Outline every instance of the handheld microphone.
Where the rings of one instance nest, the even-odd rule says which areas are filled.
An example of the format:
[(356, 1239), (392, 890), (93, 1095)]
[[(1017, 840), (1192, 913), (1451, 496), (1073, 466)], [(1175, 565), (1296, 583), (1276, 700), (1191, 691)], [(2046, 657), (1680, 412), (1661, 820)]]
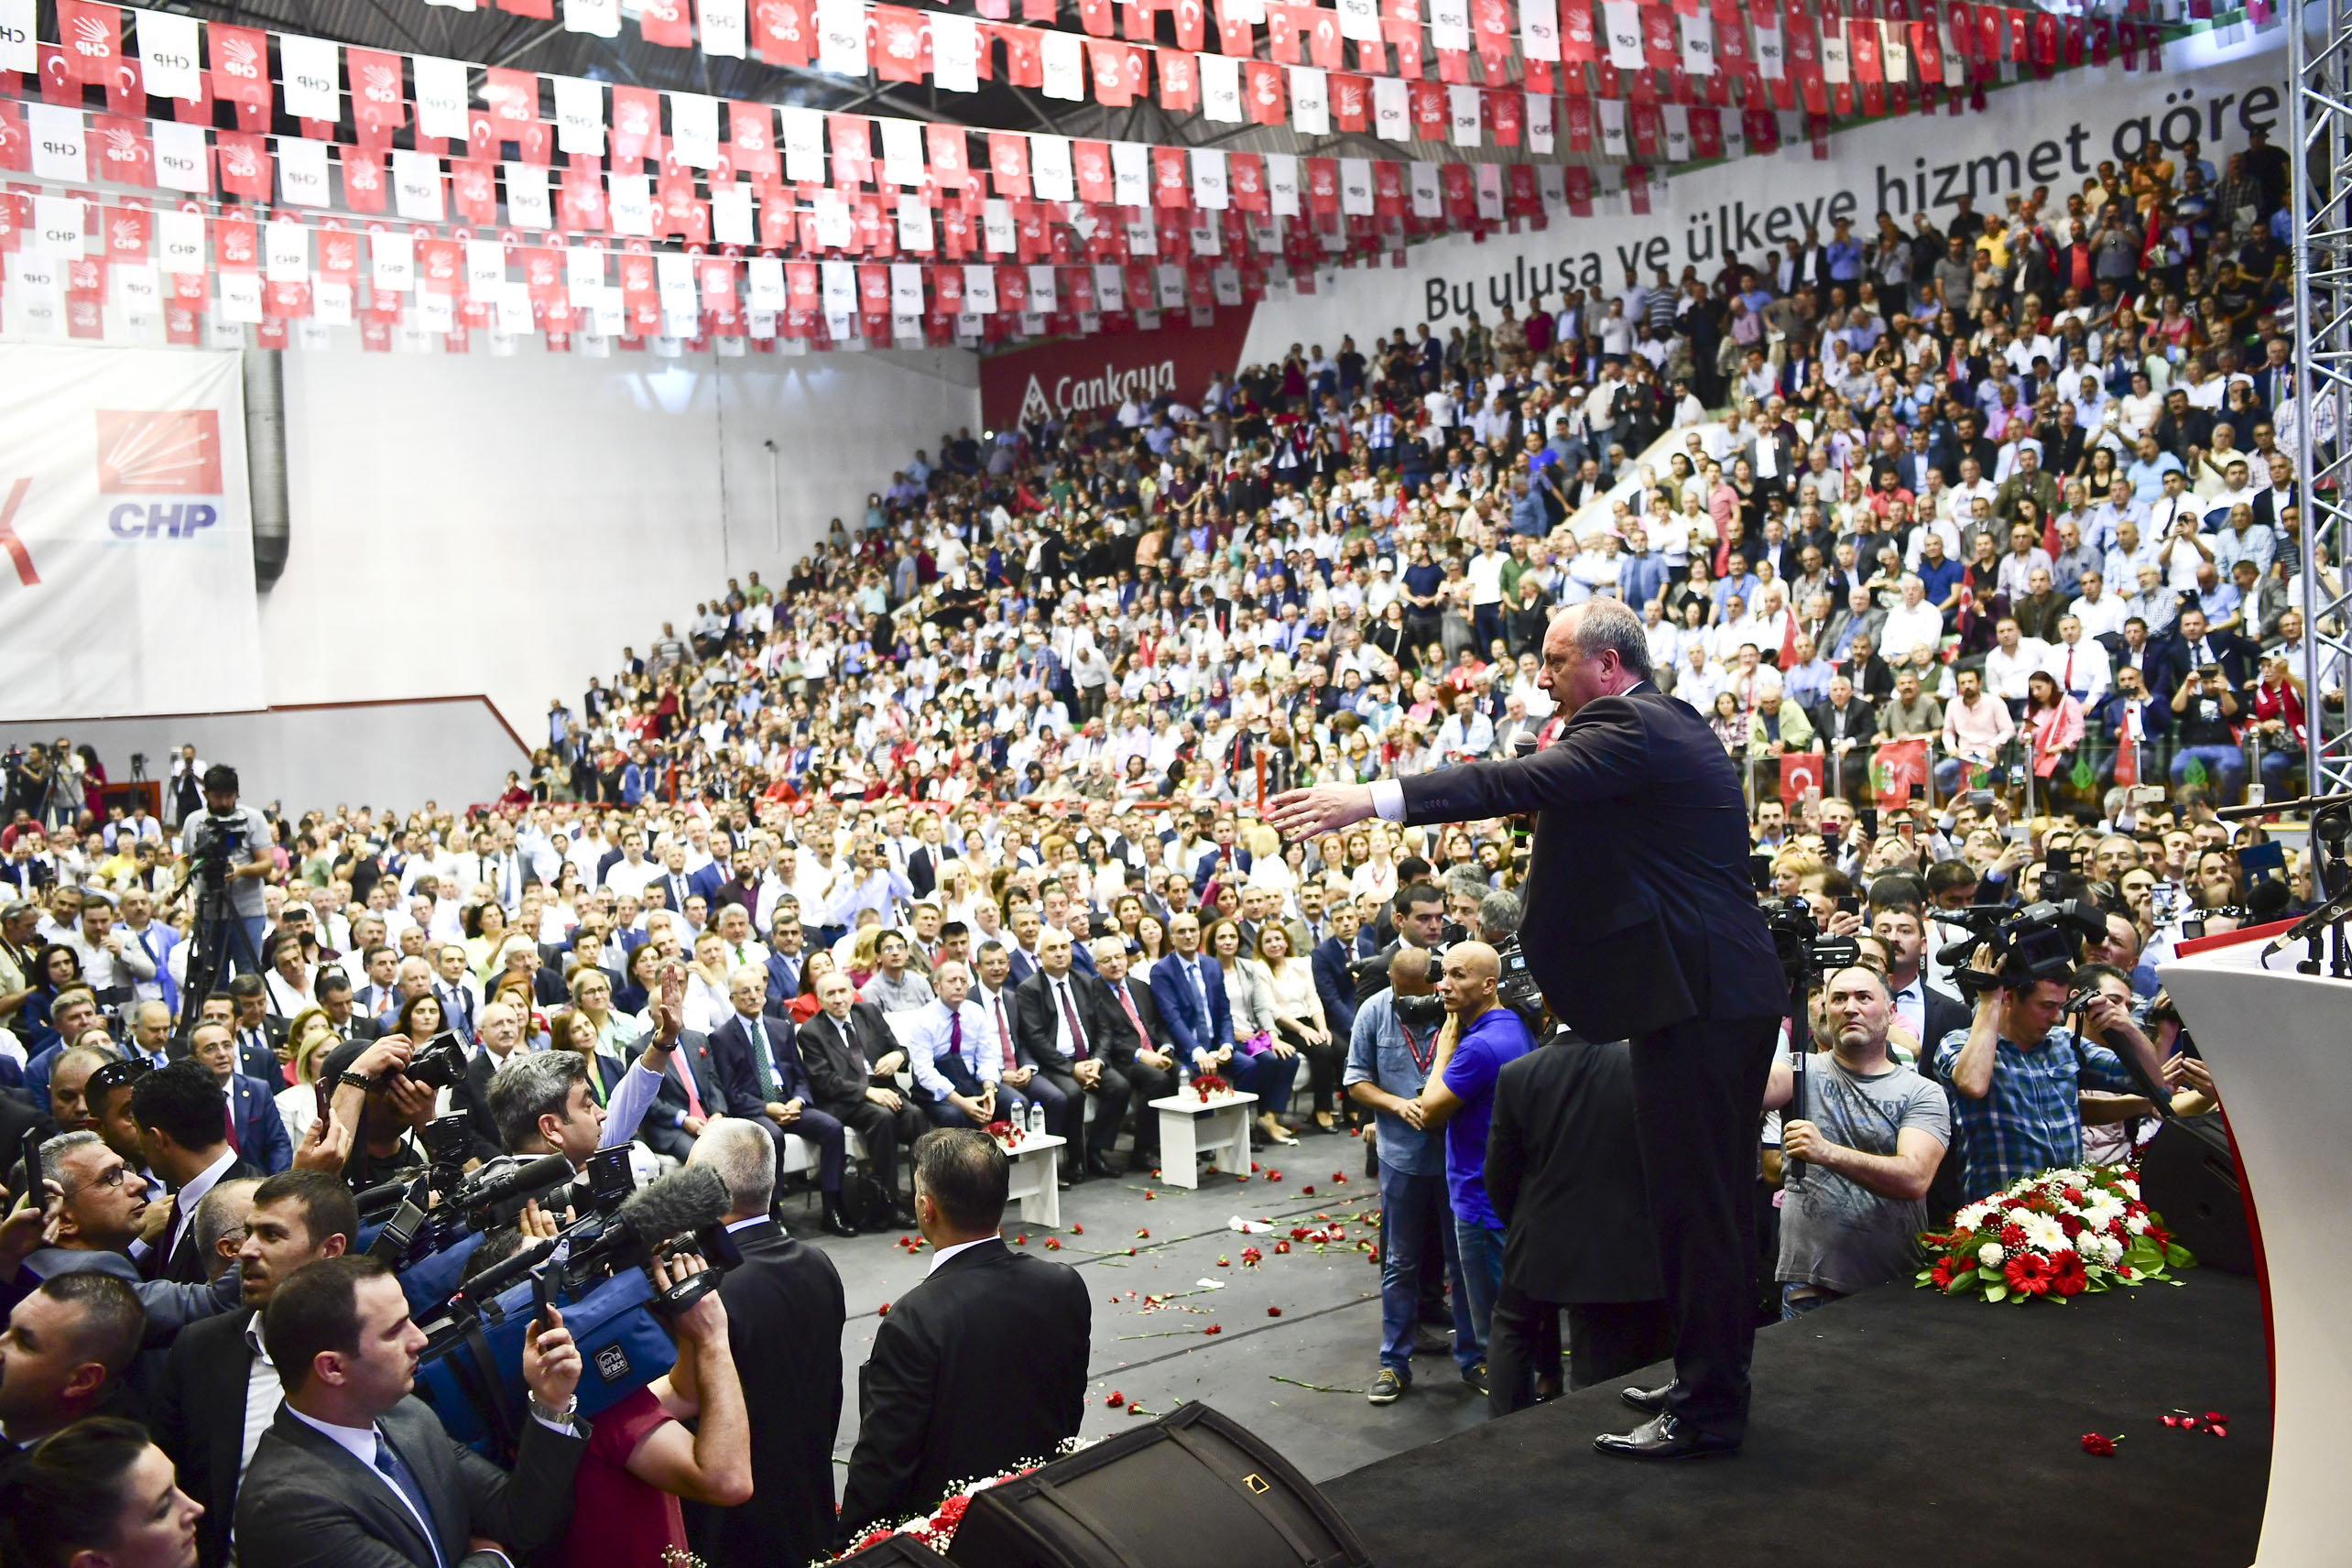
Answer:
[(1532, 756), (1538, 749), (1537, 734), (1531, 730), (1522, 730), (1512, 741), (1512, 750), (1515, 757), (1523, 758)]

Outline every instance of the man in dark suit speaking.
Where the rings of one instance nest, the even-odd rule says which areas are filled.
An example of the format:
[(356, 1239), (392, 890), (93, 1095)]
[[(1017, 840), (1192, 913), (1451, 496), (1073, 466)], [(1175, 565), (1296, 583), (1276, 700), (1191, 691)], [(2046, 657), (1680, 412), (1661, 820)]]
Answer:
[(1008, 1188), (1009, 1162), (993, 1138), (975, 1128), (938, 1128), (924, 1135), (916, 1148), (916, 1204), (921, 1234), (934, 1250), (929, 1274), (882, 1319), (860, 1379), (861, 1427), (849, 1466), (839, 1526), (845, 1543), (874, 1524), (928, 1509), (958, 1482), (1056, 1457), (1061, 1443), (1076, 1435), (1083, 1414), (1092, 1301), (1076, 1269), (1007, 1248), (997, 1233)]
[(1287, 838), (1313, 837), (1375, 815), (1415, 824), (1537, 813), (1521, 944), (1554, 1016), (1590, 1040), (1630, 1039), (1639, 1148), (1667, 1299), (1674, 1314), (1676, 1379), (1664, 1389), (1627, 1395), (1655, 1418), (1630, 1433), (1596, 1439), (1604, 1452), (1655, 1459), (1735, 1452), (1744, 1436), (1753, 1331), (1754, 1217), (1750, 1203), (1759, 1110), (1777, 1024), (1788, 996), (1771, 940), (1746, 879), (1748, 820), (1737, 774), (1705, 721), (1651, 685), (1647, 637), (1639, 616), (1615, 601), (1596, 600), (1564, 610), (1547, 630), (1540, 681), (1567, 723), (1552, 746), (1524, 758), (1467, 763), (1399, 780), (1292, 790), (1273, 800), (1269, 822)]

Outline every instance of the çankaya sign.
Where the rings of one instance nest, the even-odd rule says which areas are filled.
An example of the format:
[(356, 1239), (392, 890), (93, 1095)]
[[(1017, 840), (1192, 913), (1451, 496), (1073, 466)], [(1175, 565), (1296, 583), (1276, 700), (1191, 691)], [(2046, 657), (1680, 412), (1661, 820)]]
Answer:
[(1873, 121), (1834, 135), (1828, 160), (1815, 160), (1806, 142), (1781, 155), (1744, 158), (1671, 179), (1653, 191), (1653, 212), (1578, 220), (1555, 212), (1549, 230), (1491, 237), (1484, 245), (1463, 234), (1410, 247), (1405, 267), (1342, 269), (1315, 294), (1260, 305), (1239, 363), (1278, 362), (1293, 343), (1336, 350), (1340, 340), (1431, 323), (1442, 336), (1475, 310), (1491, 325), (1506, 302), (1523, 314), (1531, 292), (1547, 293), (1554, 309), (1564, 287), (1618, 291), (1630, 267), (1646, 285), (1660, 266), (1677, 278), (1687, 264), (1710, 278), (1727, 251), (1758, 267), (1771, 249), (1785, 253), (1809, 225), (1826, 242), (1835, 218), (1849, 218), (1859, 239), (1873, 234), (1880, 209), (1905, 225), (1923, 207), (1941, 225), (1965, 194), (1979, 212), (1999, 211), (2008, 194), (2047, 184), (2054, 207), (2105, 159), (2137, 156), (2152, 140), (2175, 148), (2193, 137), (2217, 169), (2259, 127), (2284, 144), (2285, 33), (2282, 22), (2256, 33), (2244, 26), (2190, 36), (2168, 48), (2161, 75), (2090, 67), (1992, 93), (1985, 114), (1917, 115)]
[(994, 430), (1046, 417), (1116, 410), (1129, 396), (1141, 402), (1165, 393), (1196, 400), (1216, 371), (1233, 372), (1250, 325), (1253, 307), (1216, 307), (1214, 325), (1192, 327), (1184, 311), (1167, 312), (1160, 330), (1068, 339), (985, 356), (981, 362), (982, 421)]

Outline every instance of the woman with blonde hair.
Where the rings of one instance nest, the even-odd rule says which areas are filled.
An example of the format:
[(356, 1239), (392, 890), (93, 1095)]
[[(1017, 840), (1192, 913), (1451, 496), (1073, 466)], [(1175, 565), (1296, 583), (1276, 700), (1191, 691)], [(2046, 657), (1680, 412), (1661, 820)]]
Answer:
[(293, 1081), (276, 1094), (275, 1101), (289, 1138), (299, 1146), (317, 1114), (318, 1099), (316, 1087), (319, 1066), (341, 1041), (324, 1010), (314, 1006), (299, 1012), (289, 1024), (287, 1033), (288, 1067)]

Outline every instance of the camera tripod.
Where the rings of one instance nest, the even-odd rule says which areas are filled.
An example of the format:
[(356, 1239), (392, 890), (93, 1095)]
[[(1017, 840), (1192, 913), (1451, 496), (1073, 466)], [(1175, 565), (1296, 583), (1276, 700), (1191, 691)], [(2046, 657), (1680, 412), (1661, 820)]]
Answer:
[[(188, 1055), (191, 1033), (201, 1016), (202, 1001), (212, 994), (223, 971), (234, 966), (256, 975), (264, 972), (260, 959), (234, 909), (228, 887), (230, 867), (224, 848), (200, 852), (189, 879), (198, 887), (181, 987), (180, 1015), (175, 1024), (170, 1052), (175, 1060)], [(265, 1003), (274, 1010), (275, 1000), (264, 985)]]

